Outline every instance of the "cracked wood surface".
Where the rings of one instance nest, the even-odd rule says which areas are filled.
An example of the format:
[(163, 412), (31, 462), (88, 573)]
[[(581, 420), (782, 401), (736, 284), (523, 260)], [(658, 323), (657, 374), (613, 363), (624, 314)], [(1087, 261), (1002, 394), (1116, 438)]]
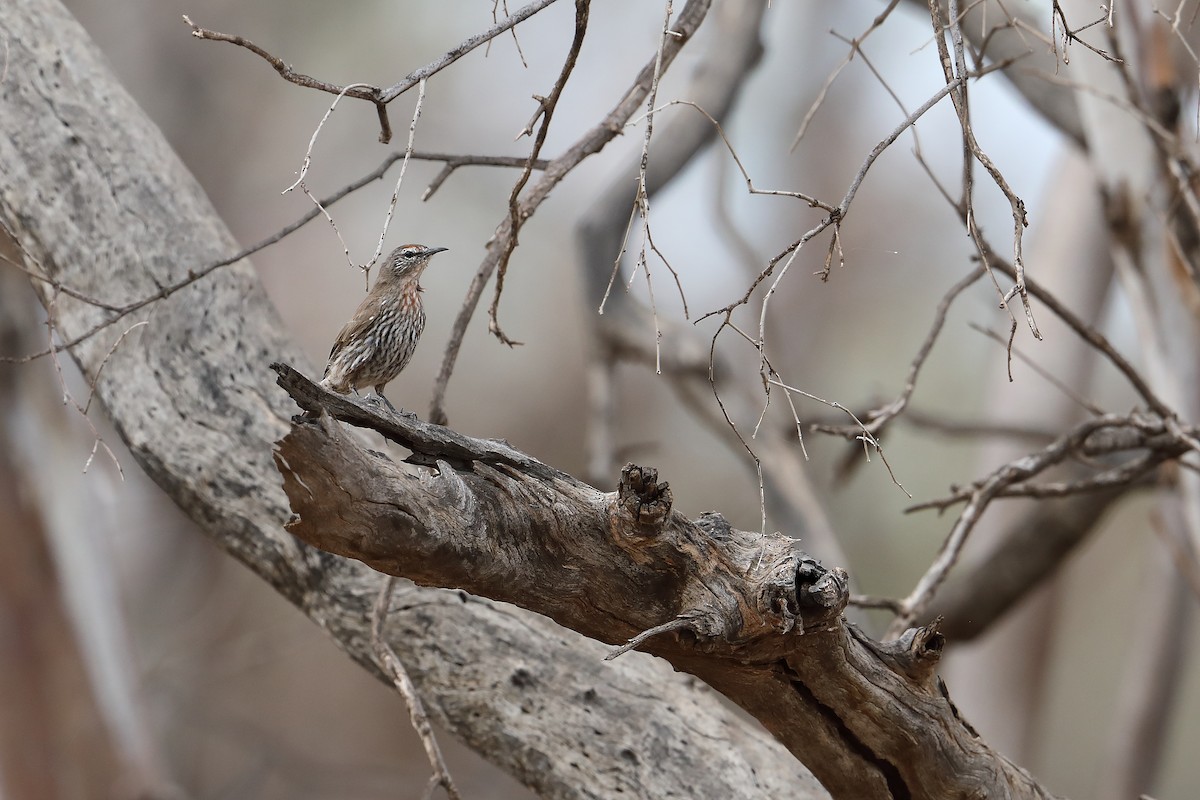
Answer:
[[(943, 641), (935, 626), (913, 629), (895, 643), (873, 642), (841, 617), (848, 594), (845, 572), (826, 569), (783, 537), (735, 530), (715, 511), (691, 521), (672, 508), (670, 488), (651, 470), (630, 464), (622, 471), (616, 492), (601, 492), (498, 441), (473, 439), (368, 401), (333, 395), (285, 364), (274, 364), (280, 383), (306, 412), (278, 444), (276, 459), (293, 512), (286, 529), (307, 543), (421, 584), (457, 588), (536, 611), (567, 627), (609, 644), (620, 644), (648, 630), (674, 626), (644, 640), (639, 647), (700, 678), (752, 714), (820, 779), (833, 796), (851, 798), (1050, 797), (1029, 775), (989, 748), (958, 714), (935, 670)], [(410, 451), (402, 460), (368, 449), (335, 419), (367, 426)], [(414, 471), (403, 460), (429, 467)]]

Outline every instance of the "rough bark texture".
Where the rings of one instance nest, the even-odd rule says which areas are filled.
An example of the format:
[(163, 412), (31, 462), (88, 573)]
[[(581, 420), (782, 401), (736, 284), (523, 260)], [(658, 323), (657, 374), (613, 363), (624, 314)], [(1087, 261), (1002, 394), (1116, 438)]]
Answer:
[[(470, 745), (547, 797), (667, 796), (821, 797), (813, 779), (766, 734), (729, 714), (711, 693), (645, 657), (603, 664), (595, 646), (533, 614), (448, 593), (422, 591), (391, 617), (390, 642), (413, 676), (433, 717)], [(271, 459), (273, 442), (288, 431), (289, 402), (266, 367), (274, 359), (298, 360), (250, 265), (243, 262), (217, 271), (70, 350), (86, 377), (97, 377), (96, 392), (140, 466), (214, 539), (327, 630), (353, 658), (373, 669), (367, 614), (381, 579), (365, 567), (310, 549), (282, 530), (289, 510)], [(238, 249), (201, 190), (156, 129), (114, 80), (100, 55), (68, 12), (51, 0), (0, 2), (0, 32), (8, 46), (0, 102), (0, 216), (38, 263), (25, 263), (59, 284), (114, 305), (145, 297)], [(52, 307), (60, 338), (70, 341), (112, 313), (56, 292), (44, 281), (33, 281), (44, 303)], [(133, 332), (105, 362), (110, 346), (128, 326), (144, 318), (150, 325)]]
[[(528, 608), (595, 639), (617, 645), (655, 628), (660, 632), (643, 638), (639, 647), (699, 677), (752, 714), (814, 772), (835, 798), (1049, 797), (1029, 775), (990, 749), (958, 715), (935, 671), (943, 640), (936, 627), (913, 629), (895, 643), (872, 642), (841, 617), (848, 596), (845, 572), (827, 570), (783, 538), (735, 530), (716, 512), (690, 522), (671, 507), (671, 489), (651, 470), (627, 464), (615, 493), (603, 493), (498, 441), (476, 440), (373, 404), (329, 393), (286, 365), (276, 364), (281, 383), (306, 412), (279, 443), (276, 458), (294, 514), (286, 528), (306, 543), (422, 584), (454, 587)], [(332, 418), (370, 427), (412, 452), (407, 461), (433, 468), (415, 473), (384, 453), (369, 450)]]

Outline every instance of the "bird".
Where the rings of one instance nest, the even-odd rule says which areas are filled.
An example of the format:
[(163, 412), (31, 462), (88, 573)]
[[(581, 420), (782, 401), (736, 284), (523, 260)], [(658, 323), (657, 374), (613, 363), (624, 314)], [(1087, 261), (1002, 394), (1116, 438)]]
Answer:
[(426, 319), (421, 298), (420, 277), (434, 255), (449, 248), (407, 244), (392, 250), (370, 291), (337, 336), (332, 348), (321, 385), (335, 393), (346, 394), (365, 386), (373, 387), (376, 395), (391, 409), (396, 410), (383, 394), (384, 387), (408, 365), (423, 332)]

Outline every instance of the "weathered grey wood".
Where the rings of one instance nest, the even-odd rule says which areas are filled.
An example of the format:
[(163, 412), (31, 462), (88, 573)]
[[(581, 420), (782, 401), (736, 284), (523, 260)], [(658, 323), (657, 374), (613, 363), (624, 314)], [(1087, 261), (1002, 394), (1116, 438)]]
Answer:
[[(644, 656), (602, 663), (602, 648), (529, 612), (447, 592), (425, 590), (408, 595), (390, 619), (389, 641), (409, 668), (433, 717), (467, 743), (547, 797), (823, 797), (801, 766), (765, 733), (730, 714), (709, 691)], [(210, 535), (332, 635), (351, 657), (373, 669), (367, 617), (381, 577), (362, 566), (306, 547), (282, 530), (290, 512), (271, 459), (273, 442), (287, 432), (292, 403), (273, 383), (267, 364), (276, 359), (300, 362), (250, 266), (242, 262), (219, 271), (70, 350), (85, 375), (94, 377), (119, 334), (137, 320), (148, 320), (108, 358), (97, 382), (97, 395), (140, 465)], [(0, 217), (56, 283), (113, 304), (137, 300), (239, 249), (202, 192), (155, 128), (111, 76), (103, 59), (71, 16), (53, 0), (0, 1), (0, 35), (7, 47), (0, 90)], [(60, 294), (53, 301), (54, 319), (64, 340), (79, 335), (112, 313)], [(34, 282), (45, 304), (54, 296), (49, 284)], [(180, 47), (190, 41), (181, 24)]]
[[(285, 365), (276, 364), (280, 382), (306, 411), (279, 444), (276, 458), (294, 514), (286, 528), (307, 543), (421, 584), (455, 587), (534, 610), (590, 637), (615, 645), (656, 629), (639, 647), (697, 676), (754, 715), (839, 798), (1043, 798), (1051, 796), (1025, 772), (988, 747), (958, 715), (935, 671), (943, 641), (935, 627), (914, 629), (898, 641), (884, 644), (870, 640), (841, 618), (848, 596), (845, 572), (826, 569), (794, 547), (790, 539), (735, 530), (718, 514), (710, 513), (693, 522), (672, 509), (670, 488), (653, 471), (627, 464), (616, 492), (604, 493), (556, 470), (529, 465), (531, 457), (492, 441), (472, 439), (359, 400), (332, 394)], [(436, 467), (416, 474), (387, 454), (367, 449), (333, 418), (367, 425), (411, 451), (410, 459)]]

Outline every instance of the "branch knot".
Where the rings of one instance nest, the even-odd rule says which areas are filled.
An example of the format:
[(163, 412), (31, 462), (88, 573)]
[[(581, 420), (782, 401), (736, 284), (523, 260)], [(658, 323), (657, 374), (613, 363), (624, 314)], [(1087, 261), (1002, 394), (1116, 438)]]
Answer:
[(638, 525), (657, 528), (663, 524), (672, 510), (673, 498), (668, 481), (659, 483), (657, 470), (628, 463), (622, 469), (618, 492), (618, 504), (630, 514)]

